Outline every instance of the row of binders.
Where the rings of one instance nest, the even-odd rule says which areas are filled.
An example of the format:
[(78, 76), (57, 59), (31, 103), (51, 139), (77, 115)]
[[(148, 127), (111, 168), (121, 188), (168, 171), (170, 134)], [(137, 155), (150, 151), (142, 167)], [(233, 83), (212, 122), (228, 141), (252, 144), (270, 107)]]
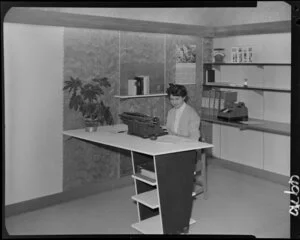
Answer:
[(149, 76), (145, 76), (141, 75), (142, 76), (138, 76), (133, 79), (128, 80), (128, 95), (132, 96), (135, 95), (142, 95), (149, 94), (150, 92), (150, 81)]
[(219, 111), (225, 107), (226, 103), (231, 102), (233, 102), (237, 101), (237, 92), (231, 91), (230, 91), (211, 90), (207, 91), (203, 91), (202, 98), (202, 107), (205, 108), (211, 109), (215, 109)]

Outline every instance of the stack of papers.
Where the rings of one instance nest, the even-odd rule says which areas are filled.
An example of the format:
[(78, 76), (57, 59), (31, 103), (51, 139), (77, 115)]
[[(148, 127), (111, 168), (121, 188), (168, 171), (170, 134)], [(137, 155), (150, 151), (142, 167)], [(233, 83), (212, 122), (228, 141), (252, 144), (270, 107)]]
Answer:
[(163, 135), (165, 136), (158, 137), (156, 141), (157, 142), (163, 143), (178, 144), (186, 142), (199, 142), (188, 138), (187, 138), (174, 135)]
[(247, 124), (263, 124), (263, 122), (261, 121), (257, 121), (251, 120), (253, 121), (240, 121), (240, 123)]

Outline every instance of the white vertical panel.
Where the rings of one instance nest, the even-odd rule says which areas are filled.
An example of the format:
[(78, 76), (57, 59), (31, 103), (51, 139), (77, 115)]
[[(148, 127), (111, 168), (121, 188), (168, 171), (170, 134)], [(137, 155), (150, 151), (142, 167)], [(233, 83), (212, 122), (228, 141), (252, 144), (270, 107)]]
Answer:
[(261, 169), (263, 168), (263, 133), (258, 131), (254, 131), (248, 130), (242, 131), (237, 128), (223, 125), (221, 128), (221, 158), (227, 160)]
[(263, 70), (264, 78), (264, 87), (269, 88), (278, 88), (291, 89), (291, 67), (289, 66), (264, 66), (264, 72)]
[(221, 125), (217, 124), (212, 124), (212, 143), (214, 146), (212, 149), (212, 153), (214, 157), (220, 158), (221, 156), (221, 150), (220, 141)]
[(252, 118), (263, 119), (264, 103), (264, 96), (262, 91), (256, 91), (250, 90), (252, 91), (244, 90), (237, 90), (238, 94), (237, 98), (239, 102), (244, 102), (246, 106), (248, 109), (248, 114), (249, 118)]
[(241, 66), (220, 66), (221, 70), (221, 82), (227, 82), (240, 85), (244, 83), (243, 72)]
[(291, 109), (290, 111), (291, 105), (291, 95), (290, 93), (270, 92), (265, 92), (264, 95), (264, 120), (275, 121), (277, 122), (290, 123), (290, 117)]
[(290, 137), (288, 136), (279, 135), (268, 133), (264, 133), (264, 169), (269, 171), (288, 176), (290, 175)]
[(5, 181), (6, 205), (36, 198), (56, 193), (62, 191), (62, 109), (63, 97), (62, 93), (63, 75), (63, 27), (54, 27), (4, 23), (4, 54), (5, 86), (5, 105), (6, 111), (5, 120), (6, 164)]

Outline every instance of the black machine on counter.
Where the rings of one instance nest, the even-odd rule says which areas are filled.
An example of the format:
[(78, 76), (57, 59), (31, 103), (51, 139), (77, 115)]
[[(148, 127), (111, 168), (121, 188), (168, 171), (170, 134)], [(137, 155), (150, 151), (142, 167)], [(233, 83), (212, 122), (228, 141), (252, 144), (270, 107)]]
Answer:
[(139, 136), (143, 138), (151, 138), (168, 134), (166, 130), (165, 130), (160, 126), (160, 122), (158, 117), (152, 117), (141, 113), (135, 112), (123, 112), (123, 113), (119, 115), (122, 121), (127, 125), (128, 125), (128, 134)]
[(243, 102), (229, 102), (224, 109), (221, 109), (218, 113), (217, 117), (220, 119), (226, 120), (229, 121), (244, 121), (248, 120), (248, 109)]

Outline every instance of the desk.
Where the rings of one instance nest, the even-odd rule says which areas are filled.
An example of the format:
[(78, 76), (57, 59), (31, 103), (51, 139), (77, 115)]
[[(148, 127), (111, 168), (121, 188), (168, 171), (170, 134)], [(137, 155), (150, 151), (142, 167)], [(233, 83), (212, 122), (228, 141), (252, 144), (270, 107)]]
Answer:
[[(69, 136), (84, 140), (128, 150), (131, 152), (133, 172), (132, 176), (134, 181), (136, 195), (132, 196), (132, 199), (137, 202), (138, 222), (133, 224), (132, 227), (141, 232), (147, 234), (182, 233), (188, 231), (188, 226), (196, 221), (191, 219), (193, 184), (196, 154), (195, 150), (209, 148), (214, 146), (207, 143), (191, 141), (187, 139), (168, 135), (159, 137), (156, 141), (126, 134), (127, 126), (123, 124), (118, 125), (98, 127), (97, 132), (86, 132), (82, 129), (64, 131), (63, 134)], [(140, 174), (137, 166), (153, 160), (154, 167), (155, 178), (150, 178)], [(206, 157), (204, 151), (202, 151), (202, 157)]]

